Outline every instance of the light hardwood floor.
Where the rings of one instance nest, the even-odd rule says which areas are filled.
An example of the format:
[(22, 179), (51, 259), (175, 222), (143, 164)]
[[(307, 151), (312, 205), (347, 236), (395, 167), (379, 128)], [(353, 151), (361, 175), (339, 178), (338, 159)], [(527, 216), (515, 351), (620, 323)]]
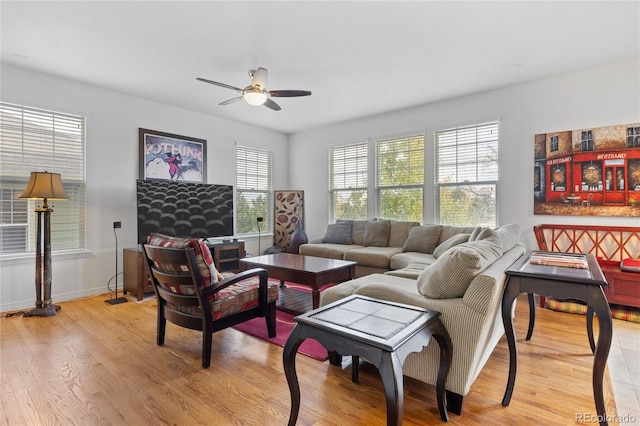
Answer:
[[(201, 339), (199, 333), (168, 324), (165, 346), (155, 345), (156, 301), (152, 298), (113, 306), (104, 302), (107, 295), (61, 303), (62, 309), (56, 317), (44, 318), (1, 317), (0, 322), (0, 424), (9, 425), (196, 425), (283, 425), (287, 423), (290, 406), (289, 392), (282, 368), (282, 348), (229, 329), (215, 334), (211, 368), (203, 370), (200, 364)], [(532, 341), (524, 342), (528, 315), (525, 300), (518, 301), (515, 320), (519, 350), (519, 368), (512, 401), (508, 408), (501, 405), (508, 369), (508, 353), (505, 339), (501, 341), (465, 399), (462, 416), (450, 414), (450, 424), (590, 424), (584, 416), (596, 416), (591, 384), (592, 361), (583, 316), (555, 312), (538, 308), (536, 328)], [(361, 367), (360, 384), (351, 383), (350, 368), (340, 368), (298, 354), (296, 362), (303, 400), (297, 425), (385, 425), (385, 402), (377, 370), (368, 365)], [(438, 414), (434, 387), (405, 378), (404, 425), (442, 424)], [(607, 409), (611, 417), (617, 413), (608, 371), (605, 378)], [(638, 331), (638, 325), (614, 320), (614, 329)]]

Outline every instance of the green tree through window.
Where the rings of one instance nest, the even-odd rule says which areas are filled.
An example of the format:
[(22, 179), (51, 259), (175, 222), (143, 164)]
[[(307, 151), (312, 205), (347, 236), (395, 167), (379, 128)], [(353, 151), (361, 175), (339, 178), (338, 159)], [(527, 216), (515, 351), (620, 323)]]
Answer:
[(333, 147), (330, 152), (330, 186), (329, 190), (330, 208), (330, 219), (334, 222), (338, 219), (367, 219), (367, 160), (367, 142), (361, 143)]
[(444, 130), (436, 133), (436, 189), (438, 222), (449, 225), (464, 226), (497, 226), (496, 191), (498, 179), (498, 122)]
[(408, 220), (422, 223), (423, 219), (424, 156), (424, 134), (413, 135), (377, 140), (376, 145), (377, 171), (377, 211), (380, 218), (400, 220)]
[(249, 234), (258, 232), (257, 217), (263, 217), (264, 221), (260, 226), (261, 232), (271, 231), (273, 222), (272, 177), (272, 153), (267, 150), (242, 146), (237, 146), (236, 155), (237, 182), (236, 189), (236, 234)]

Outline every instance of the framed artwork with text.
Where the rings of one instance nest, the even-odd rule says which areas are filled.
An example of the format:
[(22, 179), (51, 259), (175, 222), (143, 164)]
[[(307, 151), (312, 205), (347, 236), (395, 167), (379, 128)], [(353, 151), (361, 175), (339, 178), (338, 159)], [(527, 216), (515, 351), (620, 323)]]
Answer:
[(144, 180), (169, 180), (179, 182), (206, 183), (206, 140), (140, 128), (139, 133), (139, 179)]

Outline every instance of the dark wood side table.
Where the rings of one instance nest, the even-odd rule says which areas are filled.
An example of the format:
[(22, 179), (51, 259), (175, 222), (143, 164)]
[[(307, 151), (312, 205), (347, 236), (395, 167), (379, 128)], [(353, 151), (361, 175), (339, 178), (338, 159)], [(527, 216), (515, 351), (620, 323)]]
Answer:
[[(291, 395), (292, 402), (289, 421), (290, 426), (296, 423), (300, 405), (300, 391), (295, 368), (295, 357), (298, 349), (305, 339), (310, 338), (317, 340), (329, 351), (335, 351), (343, 355), (362, 356), (378, 368), (383, 382), (387, 408), (387, 425), (398, 425), (402, 424), (403, 402), (403, 375), (402, 366), (407, 356), (411, 353), (420, 351), (429, 344), (430, 338), (434, 336), (440, 347), (440, 363), (436, 386), (439, 413), (443, 421), (448, 421), (448, 417), (445, 398), (445, 383), (452, 357), (452, 346), (449, 334), (439, 319), (440, 313), (422, 308), (375, 299), (358, 295), (353, 295), (323, 307), (306, 313), (295, 318), (296, 324), (285, 345), (283, 356), (284, 368)], [(354, 369), (352, 379), (357, 382), (357, 369)]]
[[(530, 264), (531, 252), (524, 255), (505, 272), (507, 277), (502, 300), (502, 316), (509, 349), (509, 360), (510, 364), (508, 381), (502, 403), (503, 406), (508, 406), (512, 397), (517, 367), (517, 348), (515, 330), (511, 314), (514, 300), (522, 293), (537, 294), (547, 297), (578, 300), (587, 304), (589, 310), (588, 321), (592, 321), (594, 313), (598, 316), (599, 332), (594, 358), (592, 379), (594, 398), (600, 425), (608, 425), (603, 390), (603, 378), (612, 339), (612, 321), (610, 308), (603, 290), (608, 284), (595, 257), (591, 254), (585, 255), (588, 262), (587, 269)], [(593, 328), (589, 328), (590, 343), (592, 339)], [(533, 328), (530, 316), (529, 337)]]
[(136, 300), (139, 301), (143, 299), (144, 293), (153, 292), (153, 286), (147, 266), (144, 263), (142, 252), (140, 246), (129, 248), (123, 249), (123, 281), (124, 293), (130, 293), (136, 296)]

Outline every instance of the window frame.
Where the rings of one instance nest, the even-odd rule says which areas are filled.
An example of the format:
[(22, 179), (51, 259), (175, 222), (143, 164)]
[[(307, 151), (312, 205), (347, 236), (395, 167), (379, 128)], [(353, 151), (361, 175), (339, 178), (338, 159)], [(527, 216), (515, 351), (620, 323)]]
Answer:
[[(375, 143), (375, 206), (376, 216), (394, 220), (413, 220), (422, 223), (424, 219), (425, 155), (425, 135), (423, 131), (422, 133), (413, 133), (377, 139)], [(419, 146), (416, 150), (410, 147), (406, 150), (394, 150), (396, 157), (400, 154), (408, 155), (409, 159), (408, 164), (410, 170), (403, 170), (406, 175), (410, 176), (411, 183), (402, 184), (397, 182), (395, 174), (391, 178), (395, 181), (391, 184), (383, 184), (381, 175), (383, 158), (381, 151), (384, 144), (388, 148), (394, 148), (402, 145), (408, 142), (410, 145), (417, 140)], [(385, 191), (416, 191), (417, 189), (420, 193), (419, 198), (420, 213), (420, 218), (408, 218), (405, 210), (405, 215), (400, 216), (386, 215), (382, 214), (383, 196)], [(416, 170), (421, 175), (420, 179), (414, 180)], [(414, 164), (415, 155), (422, 159)]]
[[(339, 219), (362, 220), (366, 220), (368, 216), (368, 207), (369, 151), (369, 145), (367, 141), (333, 146), (329, 149), (329, 156), (328, 163), (329, 169), (328, 173), (329, 179), (328, 197), (329, 217), (330, 223), (334, 223)], [(359, 215), (350, 215), (337, 217), (336, 198), (338, 194), (357, 192), (363, 194), (365, 206), (365, 212), (364, 217)], [(362, 185), (357, 185), (358, 180), (364, 183)], [(364, 150), (364, 155), (357, 152)], [(340, 180), (343, 185), (336, 185)], [(349, 152), (354, 152), (350, 156)], [(339, 151), (342, 155), (338, 156)], [(341, 161), (342, 167), (339, 166)]]
[[(441, 195), (443, 189), (459, 188), (471, 192), (471, 187), (488, 187), (493, 193), (494, 219), (493, 223), (475, 223), (465, 222), (447, 223), (447, 225), (464, 226), (476, 226), (481, 225), (495, 227), (499, 224), (498, 209), (498, 196), (500, 164), (499, 159), (500, 126), (498, 121), (491, 121), (482, 123), (438, 130), (434, 132), (435, 165), (434, 174), (435, 219), (437, 223), (442, 223), (443, 218), (442, 209), (443, 205)], [(443, 135), (451, 136), (455, 132), (456, 160), (455, 164), (457, 176), (464, 175), (464, 172), (460, 172), (460, 166), (474, 164), (476, 178), (472, 180), (456, 178), (456, 180), (443, 183), (441, 173), (443, 167), (441, 159), (443, 147), (440, 142)], [(478, 153), (483, 151), (480, 147), (480, 143), (486, 143), (489, 153), (494, 146), (496, 151), (492, 154), (496, 157), (493, 161), (483, 163), (495, 166), (495, 172), (489, 173), (494, 179), (479, 178), (479, 165), (483, 164)], [(459, 162), (461, 152), (459, 148), (463, 146), (475, 146), (475, 162)], [(496, 136), (479, 142), (478, 132), (481, 128), (496, 132)], [(475, 130), (476, 135), (472, 142), (459, 140), (458, 133)], [(454, 163), (445, 163), (449, 165)]]
[(595, 143), (594, 134), (593, 130), (588, 130), (584, 131), (581, 131), (581, 151), (594, 151), (595, 149)]
[[(268, 233), (273, 232), (274, 215), (273, 210), (274, 203), (273, 194), (273, 152), (267, 149), (236, 143), (236, 174), (234, 227), (236, 235), (251, 235), (261, 233)], [(256, 212), (247, 212), (243, 214), (256, 216), (246, 220), (251, 221), (251, 228), (248, 230), (240, 230), (240, 221), (243, 215), (241, 195), (245, 193), (260, 196), (262, 193), (265, 197), (265, 204), (264, 211), (260, 213)], [(257, 224), (257, 217), (263, 217), (264, 219), (259, 228)], [(257, 185), (253, 188), (248, 182), (252, 179)], [(255, 170), (255, 174), (250, 174), (248, 170)], [(249, 155), (254, 156), (256, 159), (250, 159)], [(244, 159), (239, 155), (244, 152)], [(266, 167), (265, 171), (261, 172), (262, 167)]]
[[(64, 252), (86, 251), (86, 134), (86, 117), (75, 114), (66, 113), (0, 101), (0, 167), (0, 181), (2, 190), (0, 196), (0, 258), (28, 257), (35, 253), (36, 245), (37, 217), (35, 210), (43, 201), (19, 199), (19, 195), (24, 191), (32, 171), (46, 171), (54, 173), (60, 173), (63, 186), (70, 200), (48, 201), (53, 211), (51, 218), (51, 245), (52, 255)], [(26, 239), (24, 243), (7, 237), (4, 230), (26, 227)], [(14, 220), (17, 210), (22, 213), (21, 223)]]

